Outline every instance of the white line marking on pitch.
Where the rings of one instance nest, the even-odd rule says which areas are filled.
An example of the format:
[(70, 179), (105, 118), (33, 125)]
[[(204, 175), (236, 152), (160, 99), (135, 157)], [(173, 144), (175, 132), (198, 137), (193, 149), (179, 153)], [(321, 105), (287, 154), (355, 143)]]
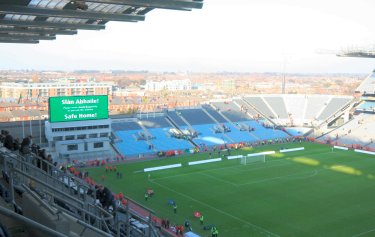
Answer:
[(233, 183), (234, 182), (227, 181), (227, 180), (216, 177), (213, 175), (208, 174), (203, 172), (202, 172), (198, 174), (203, 175), (212, 179), (218, 180), (218, 181), (229, 184), (233, 186), (237, 187), (237, 184)]
[(366, 234), (371, 232), (375, 231), (375, 228), (358, 234), (351, 236), (354, 237), (358, 237)]
[(280, 236), (276, 234), (263, 228), (252, 223), (242, 219), (238, 217), (224, 211), (216, 208), (210, 205), (196, 199), (192, 197), (185, 194), (179, 192), (162, 184), (158, 183), (153, 180), (151, 180), (151, 182), (170, 191), (189, 199), (196, 202), (208, 207), (214, 210), (230, 217), (237, 220), (249, 225), (256, 229), (257, 229), (266, 233), (272, 236), (278, 236), (278, 237)]
[[(300, 175), (304, 174), (308, 174), (312, 172), (310, 171), (306, 172), (304, 172), (296, 173), (288, 175), (279, 176), (271, 178), (264, 179), (258, 180), (253, 181), (245, 183), (237, 184), (237, 186), (242, 186), (244, 185), (255, 184), (270, 181), (282, 178), (285, 178)], [(319, 171), (315, 169), (312, 175), (311, 175), (307, 177), (303, 177), (305, 178), (309, 178), (315, 176), (318, 172)], [(320, 168), (319, 170), (321, 170)]]

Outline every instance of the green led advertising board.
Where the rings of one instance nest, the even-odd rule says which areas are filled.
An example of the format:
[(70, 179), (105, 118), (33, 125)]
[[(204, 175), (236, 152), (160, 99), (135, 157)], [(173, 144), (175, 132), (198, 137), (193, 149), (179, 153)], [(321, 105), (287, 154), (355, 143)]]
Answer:
[(49, 118), (50, 122), (61, 122), (80, 121), (89, 120), (108, 119), (108, 95), (94, 95), (92, 96), (75, 96), (53, 97), (49, 97)]

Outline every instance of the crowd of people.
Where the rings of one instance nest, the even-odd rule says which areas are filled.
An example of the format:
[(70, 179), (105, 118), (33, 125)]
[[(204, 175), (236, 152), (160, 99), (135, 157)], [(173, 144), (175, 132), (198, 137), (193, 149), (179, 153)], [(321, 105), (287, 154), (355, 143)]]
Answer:
[(14, 151), (18, 151), (23, 154), (27, 154), (31, 153), (33, 147), (34, 154), (38, 149), (38, 148), (36, 144), (32, 143), (32, 136), (28, 136), (23, 139), (21, 143), (19, 139), (20, 138), (13, 138), (9, 131), (5, 130), (1, 130), (0, 139), (0, 140), (7, 149)]
[(4, 147), (12, 151), (17, 151), (22, 155), (27, 155), (32, 154), (36, 156), (35, 162), (36, 162), (37, 167), (43, 169), (46, 173), (48, 170), (48, 164), (52, 164), (57, 167), (57, 162), (53, 162), (52, 155), (47, 153), (46, 149), (42, 149), (40, 146), (35, 143), (32, 142), (32, 137), (31, 135), (24, 137), (21, 143), (18, 138), (13, 138), (9, 131), (5, 130), (1, 130), (0, 138), (0, 142), (2, 143)]

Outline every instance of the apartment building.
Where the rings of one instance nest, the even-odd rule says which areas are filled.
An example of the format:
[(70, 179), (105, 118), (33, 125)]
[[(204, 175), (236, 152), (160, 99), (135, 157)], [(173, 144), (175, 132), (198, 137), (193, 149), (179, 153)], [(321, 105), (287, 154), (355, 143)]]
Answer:
[(25, 99), (27, 98), (31, 100), (36, 98), (45, 99), (49, 97), (58, 96), (67, 96), (90, 95), (108, 95), (110, 99), (112, 95), (112, 89), (113, 83), (109, 82), (98, 82), (94, 79), (85, 79), (65, 78), (47, 82), (38, 83), (30, 82), (4, 82), (0, 84), (0, 98), (4, 101), (7, 99), (16, 99), (20, 98)]

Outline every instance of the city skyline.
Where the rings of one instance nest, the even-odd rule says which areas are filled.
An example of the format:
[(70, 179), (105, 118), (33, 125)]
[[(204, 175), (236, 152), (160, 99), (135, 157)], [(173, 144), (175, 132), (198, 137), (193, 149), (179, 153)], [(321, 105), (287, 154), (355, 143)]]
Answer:
[(278, 1), (274, 0), (256, 1), (237, 0), (229, 2), (218, 0), (206, 0), (202, 9), (185, 12), (156, 9), (147, 14), (145, 22), (133, 23), (123, 23), (113, 22), (107, 23), (106, 29), (101, 31), (79, 31), (78, 35), (70, 36), (59, 36), (53, 41), (43, 41), (37, 45), (7, 44), (0, 44), (0, 52), (3, 56), (0, 60), (0, 69), (51, 70), (141, 70), (161, 72), (166, 71), (187, 72), (262, 72), (311, 73), (368, 73), (374, 69), (372, 59), (340, 58), (332, 54), (316, 54), (319, 49), (337, 50), (352, 46), (367, 46), (375, 43), (375, 31), (371, 29), (371, 11), (375, 4), (369, 0), (355, 1), (332, 1), (328, 3), (321, 0), (312, 2), (289, 0)]

